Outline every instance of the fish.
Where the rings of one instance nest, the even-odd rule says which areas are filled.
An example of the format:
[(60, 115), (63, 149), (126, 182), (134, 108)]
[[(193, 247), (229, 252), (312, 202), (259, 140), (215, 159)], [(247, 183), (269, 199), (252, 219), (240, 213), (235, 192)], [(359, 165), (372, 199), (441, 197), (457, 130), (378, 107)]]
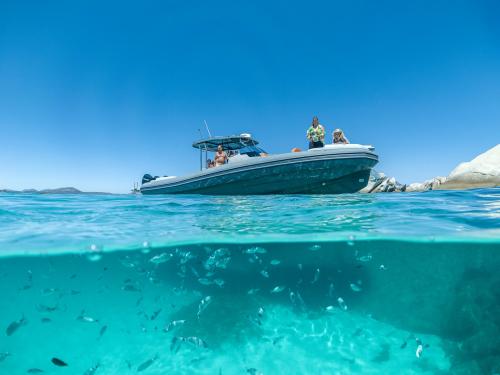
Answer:
[(199, 278), (200, 276), (199, 272), (192, 266), (191, 265), (190, 269), (193, 274), (196, 278)]
[(328, 306), (324, 309), (328, 312), (333, 312), (335, 311), (335, 307), (331, 305)]
[(268, 278), (269, 278), (269, 274), (266, 270), (262, 270), (261, 272), (260, 270), (260, 273), (263, 277)]
[(212, 301), (212, 297), (210, 296), (206, 296), (201, 300), (199, 305), (198, 307), (198, 311), (197, 316), (199, 320), (201, 314), (208, 306)]
[(208, 286), (208, 285), (212, 285), (214, 283), (213, 281), (206, 278), (199, 278), (198, 281), (200, 284)]
[(120, 262), (124, 267), (129, 268), (135, 268), (138, 264), (139, 263), (135, 260), (131, 259), (131, 257), (129, 256), (125, 256), (121, 258), (120, 257)]
[(354, 283), (350, 283), (350, 288), (355, 292), (361, 292), (362, 290), (362, 288), (358, 285)]
[(11, 322), (6, 329), (6, 334), (7, 336), (11, 336), (13, 334), (21, 327), (27, 324), (27, 320), (23, 315), (21, 319), (20, 320)]
[(363, 333), (363, 329), (361, 328), (357, 328), (355, 332), (354, 332), (352, 336), (354, 337), (358, 337), (359, 336)]
[(42, 290), (42, 295), (45, 296), (51, 295), (58, 291), (58, 289), (56, 288), (46, 288)]
[(317, 244), (315, 245), (314, 245), (308, 248), (309, 251), (316, 251), (321, 250), (321, 246)]
[(170, 351), (176, 353), (177, 353), (180, 348), (181, 342), (179, 338), (175, 336), (172, 339), (170, 347)]
[(189, 260), (196, 258), (196, 256), (189, 251), (179, 251), (178, 253), (179, 259), (180, 257), (179, 263), (182, 265), (186, 264)]
[(222, 288), (224, 286), (225, 282), (223, 279), (218, 278), (214, 280), (214, 283), (218, 286)]
[(95, 365), (86, 370), (83, 374), (84, 375), (94, 375), (100, 366), (99, 362), (98, 364)]
[(192, 336), (191, 337), (181, 338), (181, 340), (190, 344), (196, 347), (203, 348), (207, 348), (208, 346), (206, 342), (200, 338)]
[(245, 250), (244, 253), (249, 254), (262, 254), (267, 253), (267, 250), (261, 247), (256, 246)]
[(160, 309), (154, 312), (153, 313), (150, 318), (150, 320), (155, 320), (158, 316), (161, 313), (162, 309)]
[(298, 306), (301, 311), (305, 311), (306, 307), (306, 305), (302, 297), (298, 291), (297, 291), (296, 295), (296, 299)]
[(48, 323), (52, 321), (52, 319), (46, 317), (42, 317), (44, 318), (41, 318), (41, 322), (44, 323)]
[(105, 333), (107, 329), (107, 325), (105, 325), (102, 327), (101, 328), (99, 332), (99, 337), (102, 337), (104, 333)]
[(369, 255), (364, 255), (357, 258), (357, 260), (361, 261), (362, 262), (367, 262), (371, 261), (373, 257), (372, 256), (371, 254), (367, 254)]
[(289, 296), (289, 298), (293, 306), (297, 309), (303, 312), (304, 311), (306, 310), (305, 302), (304, 301), (299, 293), (299, 292), (294, 293), (293, 291), (290, 291)]
[(344, 300), (340, 297), (337, 300), (338, 304), (341, 309), (345, 311), (346, 309), (347, 311), (347, 305), (346, 305)]
[(313, 279), (311, 283), (312, 284), (316, 283), (319, 279), (320, 275), (320, 270), (318, 267), (315, 271)]
[(277, 344), (285, 338), (284, 336), (279, 336), (277, 337), (272, 340), (272, 344), (275, 345)]
[(270, 293), (272, 293), (276, 294), (281, 292), (286, 288), (283, 286), (277, 286), (273, 288)]
[(183, 325), (186, 321), (187, 320), (173, 320), (167, 324), (163, 330), (164, 332), (168, 332), (179, 326)]
[(123, 291), (138, 292), (142, 291), (134, 285), (132, 284), (127, 284), (122, 287), (122, 288)]
[(155, 255), (148, 261), (155, 264), (159, 264), (164, 263), (170, 260), (173, 256), (173, 254), (165, 253), (161, 253), (163, 254)]
[(62, 367), (67, 367), (68, 365), (67, 363), (60, 359), (55, 357), (54, 356), (51, 360), (52, 363), (57, 366)]
[(157, 360), (158, 356), (157, 354), (156, 356), (148, 360), (147, 360), (138, 366), (137, 371), (138, 372), (144, 371), (144, 370), (148, 368)]
[(2, 362), (11, 355), (9, 352), (1, 352), (0, 355), (0, 362)]
[(400, 348), (402, 349), (406, 348), (407, 344), (407, 341), (405, 341), (401, 344)]
[(58, 306), (49, 306), (41, 304), (40, 304), (36, 306), (37, 310), (41, 312), (53, 312), (57, 310), (58, 308)]
[(21, 290), (26, 290), (30, 289), (33, 285), (33, 274), (31, 270), (27, 270), (28, 278), (27, 284), (22, 287)]
[(30, 374), (39, 373), (44, 373), (44, 370), (37, 368), (31, 368), (27, 370), (27, 373), (32, 373)]
[(99, 321), (99, 320), (89, 316), (85, 316), (85, 310), (82, 310), (82, 311), (78, 317), (76, 319), (83, 322), (90, 323), (98, 323)]
[(247, 292), (248, 295), (253, 295), (257, 293), (260, 289), (256, 288), (251, 288), (253, 289), (249, 289)]
[(264, 312), (265, 312), (263, 307), (259, 307), (258, 312), (259, 319), (260, 318), (262, 318), (264, 314)]
[(206, 342), (200, 338), (198, 337), (193, 336), (189, 337), (175, 337), (173, 338), (171, 343), (170, 350), (174, 352), (175, 354), (179, 350), (182, 343), (187, 343), (198, 348), (208, 348), (208, 346)]
[(420, 358), (422, 354), (423, 350), (423, 348), (422, 344), (419, 344), (417, 347), (416, 352), (416, 354), (415, 352), (417, 358)]
[(333, 297), (334, 295), (335, 287), (334, 289), (334, 284), (332, 283), (331, 282), (329, 286), (328, 295), (329, 297)]
[(276, 266), (280, 264), (281, 262), (280, 260), (274, 259), (270, 261), (270, 264), (274, 266)]
[(231, 259), (229, 250), (225, 248), (219, 248), (211, 255), (208, 258), (203, 264), (204, 268), (208, 271), (212, 272), (216, 268), (220, 268), (225, 269), (230, 261)]

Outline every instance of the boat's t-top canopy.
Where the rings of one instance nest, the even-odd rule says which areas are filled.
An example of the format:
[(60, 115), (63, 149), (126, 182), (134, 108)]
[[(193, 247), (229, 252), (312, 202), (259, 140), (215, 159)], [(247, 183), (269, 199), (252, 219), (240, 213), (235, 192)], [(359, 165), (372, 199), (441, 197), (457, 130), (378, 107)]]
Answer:
[(250, 134), (242, 133), (244, 134), (229, 136), (217, 136), (211, 137), (194, 142), (192, 146), (196, 148), (201, 150), (214, 152), (217, 151), (218, 146), (221, 145), (224, 151), (230, 151), (239, 150), (248, 146), (256, 145), (260, 142), (252, 138)]

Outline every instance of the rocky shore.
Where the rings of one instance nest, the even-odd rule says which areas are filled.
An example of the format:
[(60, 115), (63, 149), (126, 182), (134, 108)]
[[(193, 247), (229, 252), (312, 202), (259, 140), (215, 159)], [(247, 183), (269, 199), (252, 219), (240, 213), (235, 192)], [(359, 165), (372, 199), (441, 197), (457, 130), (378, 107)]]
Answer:
[(397, 181), (395, 177), (389, 177), (382, 173), (373, 171), (369, 183), (361, 192), (366, 193), (391, 192), (416, 192), (434, 190), (459, 190), (479, 188), (497, 187), (500, 186), (500, 144), (497, 145), (468, 162), (464, 162), (455, 167), (447, 177), (439, 176), (420, 183), (403, 184)]

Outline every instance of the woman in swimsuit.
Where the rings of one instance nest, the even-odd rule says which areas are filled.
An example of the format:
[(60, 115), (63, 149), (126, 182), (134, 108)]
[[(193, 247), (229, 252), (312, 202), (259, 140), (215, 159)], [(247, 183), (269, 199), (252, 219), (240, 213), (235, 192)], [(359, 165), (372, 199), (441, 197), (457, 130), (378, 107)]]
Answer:
[(335, 144), (348, 144), (350, 143), (348, 139), (345, 136), (342, 130), (340, 129), (335, 129), (333, 133), (333, 138), (332, 143)]
[(220, 144), (217, 149), (217, 151), (214, 158), (215, 164), (215, 166), (219, 166), (224, 164), (227, 162), (228, 158), (228, 157)]

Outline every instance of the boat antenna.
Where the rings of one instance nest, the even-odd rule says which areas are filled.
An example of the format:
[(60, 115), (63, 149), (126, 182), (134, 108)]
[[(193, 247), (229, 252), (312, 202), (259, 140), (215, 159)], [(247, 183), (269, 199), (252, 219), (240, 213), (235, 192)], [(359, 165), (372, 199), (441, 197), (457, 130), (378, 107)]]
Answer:
[(204, 120), (204, 123), (206, 127), (206, 129), (209, 135), (209, 137), (212, 137), (206, 120)]

